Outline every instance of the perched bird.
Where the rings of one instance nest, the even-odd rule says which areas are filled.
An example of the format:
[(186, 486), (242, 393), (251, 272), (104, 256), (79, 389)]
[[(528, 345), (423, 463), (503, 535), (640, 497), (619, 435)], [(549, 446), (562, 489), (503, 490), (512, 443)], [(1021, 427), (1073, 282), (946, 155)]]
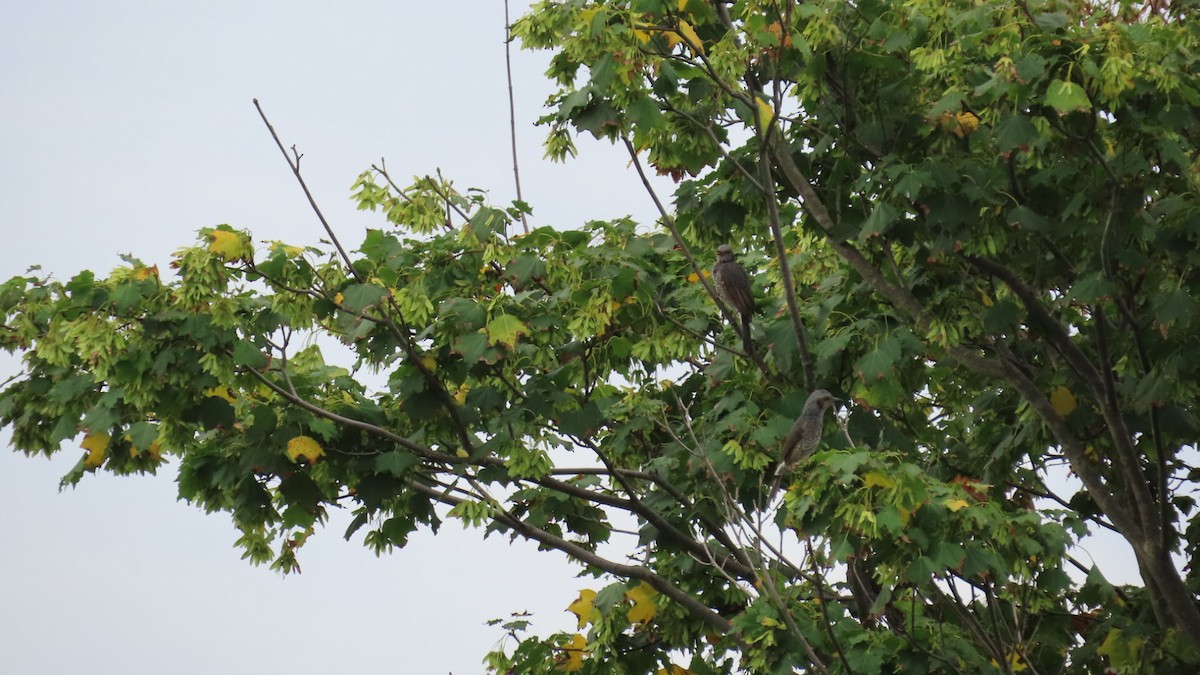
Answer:
[(803, 409), (784, 441), (780, 455), (780, 459), (775, 475), (780, 476), (790, 471), (799, 463), (814, 453), (821, 439), (825, 415), (837, 399), (824, 389), (816, 389), (808, 396)]
[(717, 259), (713, 269), (713, 275), (716, 290), (724, 301), (740, 314), (744, 334), (748, 338), (750, 321), (755, 309), (755, 303), (750, 279), (744, 269), (734, 258), (732, 248), (727, 244), (722, 244), (717, 249)]

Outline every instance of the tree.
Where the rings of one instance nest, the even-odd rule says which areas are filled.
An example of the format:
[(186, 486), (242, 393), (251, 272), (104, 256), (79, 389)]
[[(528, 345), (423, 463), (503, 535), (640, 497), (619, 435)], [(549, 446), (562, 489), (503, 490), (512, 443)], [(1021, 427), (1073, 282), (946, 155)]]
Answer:
[[(519, 619), (504, 625), (518, 641), (487, 659), (496, 672), (1002, 672), (1187, 671), (1200, 663), (1200, 612), (1192, 558), (1200, 539), (1193, 494), (1197, 401), (1198, 114), (1200, 102), (1193, 3), (724, 1), (543, 2), (512, 28), (527, 47), (554, 49), (547, 155), (564, 160), (583, 131), (625, 146), (645, 188), (648, 169), (678, 180), (673, 204), (654, 225), (621, 220), (519, 232), (523, 201), (501, 209), (439, 177), (400, 187), (381, 164), (360, 175), (353, 198), (387, 219), (352, 252), (331, 235), (328, 249), (253, 244), (248, 232), (214, 227), (174, 258), (175, 279), (133, 258), (106, 279), (17, 277), (0, 286), (4, 348), (24, 352), (24, 373), (0, 393), (0, 416), (21, 452), (50, 454), (81, 432), (84, 455), (65, 483), (94, 471), (141, 472), (178, 460), (180, 495), (207, 510), (229, 512), (247, 558), (287, 572), (332, 505), (351, 505), (366, 545), (381, 553), (404, 545), (410, 532), (450, 518), (566, 553), (599, 581), (572, 603), (580, 634), (530, 637)], [(809, 393), (821, 387), (846, 400), (839, 425), (827, 424), (819, 452), (776, 479), (774, 462)], [(1118, 531), (1134, 549), (1145, 586), (1117, 588), (1071, 556), (1072, 544), (1094, 527)], [(709, 271), (719, 244), (731, 243), (756, 285), (758, 312), (748, 325), (719, 301)], [(328, 364), (313, 334), (341, 341), (354, 364)], [(1047, 476), (1068, 467), (1076, 492), (1064, 495)], [(298, 159), (275, 137), (302, 186)]]

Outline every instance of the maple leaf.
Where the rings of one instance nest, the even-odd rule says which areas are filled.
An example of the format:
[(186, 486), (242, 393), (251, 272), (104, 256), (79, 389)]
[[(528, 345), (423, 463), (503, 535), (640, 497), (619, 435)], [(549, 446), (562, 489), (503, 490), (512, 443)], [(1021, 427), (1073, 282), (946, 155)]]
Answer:
[(969, 504), (966, 500), (959, 498), (955, 499), (948, 499), (944, 501), (945, 506), (953, 512), (956, 512), (969, 506)]
[(567, 644), (562, 647), (563, 653), (558, 660), (557, 669), (567, 672), (576, 672), (582, 669), (584, 664), (583, 661), (586, 649), (586, 639), (581, 634), (574, 634)]
[(295, 437), (288, 441), (286, 453), (291, 460), (295, 462), (302, 458), (311, 463), (315, 463), (324, 453), (323, 448), (311, 437), (301, 435)]
[(236, 403), (237, 401), (236, 397), (231, 393), (227, 386), (222, 385), (217, 387), (208, 389), (204, 392), (206, 396), (220, 398), (230, 403)]
[(148, 267), (144, 266), (137, 267), (133, 272), (133, 278), (137, 280), (141, 281), (153, 278), (156, 279), (159, 277), (159, 271), (157, 265)]
[(864, 476), (864, 482), (867, 487), (877, 486), (886, 489), (894, 487), (896, 485), (895, 481), (882, 472), (878, 471), (871, 471)]
[(654, 598), (657, 594), (656, 590), (646, 582), (643, 581), (636, 587), (625, 592), (625, 596), (635, 604), (627, 611), (627, 620), (633, 623), (646, 623), (653, 619), (657, 611), (657, 606), (654, 602)]
[(597, 594), (596, 591), (589, 589), (584, 589), (580, 591), (579, 597), (566, 608), (578, 617), (578, 628), (582, 629), (587, 624), (595, 621), (599, 616), (599, 612), (594, 606), (594, 600)]
[(105, 433), (89, 431), (79, 446), (87, 451), (84, 461), (84, 465), (89, 468), (95, 468), (101, 465), (104, 461), (106, 457), (108, 445), (111, 437)]
[(1072, 392), (1065, 387), (1060, 386), (1054, 389), (1050, 395), (1050, 401), (1055, 412), (1062, 417), (1064, 417), (1071, 413), (1077, 406), (1077, 401)]
[(980, 122), (977, 116), (970, 112), (960, 112), (955, 117), (955, 126), (950, 132), (958, 138), (963, 138), (978, 129)]
[(520, 335), (528, 333), (528, 329), (520, 320), (513, 316), (505, 314), (501, 314), (488, 322), (485, 328), (489, 343), (493, 346), (498, 343), (506, 344), (514, 348)]
[(693, 27), (687, 21), (681, 20), (678, 23), (678, 32), (691, 49), (698, 54), (704, 54), (703, 44)]
[(1065, 114), (1077, 111), (1090, 111), (1092, 106), (1085, 90), (1080, 85), (1064, 80), (1054, 80), (1049, 84), (1045, 98), (1045, 103), (1051, 106), (1060, 114)]
[(219, 229), (211, 231), (207, 235), (210, 242), (208, 250), (221, 256), (224, 261), (231, 262), (243, 258), (247, 252), (245, 243), (239, 234), (230, 230)]
[(130, 443), (130, 455), (135, 458), (139, 457), (143, 449), (152, 458), (156, 460), (161, 459), (161, 446), (158, 440), (153, 440), (147, 448), (140, 448), (135, 445), (133, 435), (128, 433), (123, 435), (123, 440)]

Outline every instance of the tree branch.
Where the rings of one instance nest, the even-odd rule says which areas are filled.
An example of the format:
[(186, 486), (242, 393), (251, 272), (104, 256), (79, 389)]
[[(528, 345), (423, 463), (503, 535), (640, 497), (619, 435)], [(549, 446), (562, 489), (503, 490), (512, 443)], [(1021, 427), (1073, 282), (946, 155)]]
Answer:
[(300, 171), (299, 162), (301, 155), (296, 154), (294, 161), (288, 154), (280, 138), (266, 116), (256, 97), (253, 103), (260, 116), (303, 190), (310, 205), (345, 264), (347, 268), (355, 278), (361, 280), (358, 272), (354, 269), (347, 253), (317, 204)]
[[(525, 538), (561, 551), (573, 559), (617, 576), (646, 582), (657, 591), (675, 602), (695, 617), (721, 633), (729, 633), (732, 629), (732, 624), (718, 613), (705, 605), (693, 596), (669, 583), (666, 579), (645, 567), (621, 564), (603, 557), (575, 543), (533, 526), (500, 510), (492, 516), (497, 522), (510, 528)], [(414, 489), (449, 506), (455, 506), (464, 500), (444, 494), (417, 482), (409, 482)]]

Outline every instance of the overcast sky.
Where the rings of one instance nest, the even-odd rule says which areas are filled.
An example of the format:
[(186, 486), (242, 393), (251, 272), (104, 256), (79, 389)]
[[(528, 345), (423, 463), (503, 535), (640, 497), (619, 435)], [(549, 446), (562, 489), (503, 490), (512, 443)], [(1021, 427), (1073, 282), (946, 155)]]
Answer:
[[(62, 280), (87, 267), (105, 275), (126, 252), (166, 271), (171, 251), (193, 241), (197, 228), (224, 223), (251, 230), (256, 238), (315, 244), (322, 232), (252, 106), (257, 96), (286, 143), (302, 150), (306, 178), (345, 243), (356, 244), (365, 228), (384, 225), (377, 215), (357, 212), (347, 195), (354, 178), (382, 156), (396, 178), (441, 169), (460, 186), (487, 188), (498, 206), (513, 198), (500, 0), (422, 2), (5, 2), (0, 12), (0, 280), (36, 264)], [(540, 633), (572, 626), (564, 608), (589, 581), (573, 578), (577, 567), (522, 542), (486, 541), (450, 522), (436, 538), (421, 534), (403, 551), (377, 559), (358, 543), (342, 541), (342, 516), (301, 551), (302, 574), (284, 578), (239, 560), (234, 530), (224, 515), (207, 515), (175, 499), (174, 471), (155, 477), (88, 476), (76, 489), (58, 493), (58, 481), (83, 452), (68, 446), (52, 462), (0, 451), (0, 663), (12, 673), (328, 673), (482, 673), (480, 659), (502, 635), (483, 622), (519, 610), (532, 610)], [(551, 87), (542, 77), (547, 56), (513, 51), (524, 197), (534, 208), (533, 225), (576, 226), (588, 220), (632, 215), (642, 222), (653, 220), (652, 207), (620, 151), (595, 143), (581, 143), (581, 158), (561, 166), (541, 161), (541, 130), (531, 128)], [(1106, 570), (1117, 582), (1136, 578), (1116, 564)], [(1112, 541), (1091, 548), (1100, 559), (1112, 560)], [(3, 377), (16, 371), (12, 359), (0, 361)], [(514, 19), (527, 3), (513, 2)]]
[[(171, 251), (193, 242), (197, 228), (224, 223), (251, 230), (256, 238), (315, 244), (321, 229), (250, 102), (256, 96), (285, 140), (304, 152), (303, 170), (326, 214), (348, 246), (360, 242), (364, 228), (384, 226), (380, 216), (355, 211), (348, 189), (358, 174), (382, 156), (397, 179), (441, 169), (461, 187), (487, 188), (497, 206), (513, 199), (504, 49), (504, 5), (498, 0), (423, 2), (241, 2), (4, 2), (0, 15), (0, 280), (23, 272), (34, 263), (63, 280), (85, 267), (106, 275), (126, 252), (166, 271)], [(176, 501), (173, 469), (157, 477), (89, 476), (75, 489), (59, 494), (58, 481), (83, 452), (68, 446), (52, 462), (0, 450), (0, 668), (11, 673), (456, 673), (482, 673), (481, 658), (503, 635), (483, 622), (517, 610), (532, 610), (540, 633), (569, 627), (574, 618), (563, 610), (587, 582), (560, 555), (481, 536), (449, 522), (436, 539), (420, 534), (406, 549), (382, 558), (340, 538), (347, 519), (336, 519), (301, 551), (302, 574), (284, 578), (240, 560), (230, 521)], [(594, 219), (625, 216), (649, 221), (652, 207), (619, 151), (596, 143), (582, 144), (582, 158), (562, 166), (542, 161), (542, 130), (532, 128), (552, 87), (542, 78), (548, 55), (513, 51), (523, 195), (534, 207), (533, 223), (569, 227)], [(0, 362), (5, 378), (17, 368), (10, 358)], [(515, 1), (514, 19), (528, 4)]]

